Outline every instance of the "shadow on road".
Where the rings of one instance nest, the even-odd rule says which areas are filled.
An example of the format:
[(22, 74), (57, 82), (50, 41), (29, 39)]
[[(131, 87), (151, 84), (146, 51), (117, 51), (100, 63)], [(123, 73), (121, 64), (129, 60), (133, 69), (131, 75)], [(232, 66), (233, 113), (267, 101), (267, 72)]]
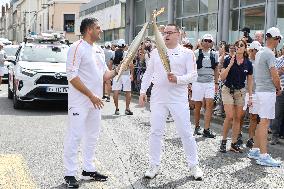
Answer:
[(46, 102), (39, 102), (26, 104), (26, 105), (23, 109), (17, 110), (13, 108), (13, 104), (12, 100), (11, 100), (6, 97), (0, 97), (0, 115), (13, 115), (18, 116), (16, 115), (25, 116), (35, 116), (39, 115), (42, 116), (61, 115), (67, 115), (67, 103)]

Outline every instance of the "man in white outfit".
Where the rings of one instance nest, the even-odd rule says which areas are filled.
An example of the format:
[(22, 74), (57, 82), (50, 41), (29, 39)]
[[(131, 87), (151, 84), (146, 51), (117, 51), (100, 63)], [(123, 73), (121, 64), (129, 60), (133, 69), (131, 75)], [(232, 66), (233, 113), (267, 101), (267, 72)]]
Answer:
[(197, 180), (202, 180), (203, 173), (198, 164), (197, 145), (192, 132), (190, 120), (190, 114), (188, 106), (188, 92), (187, 85), (197, 79), (197, 73), (195, 69), (195, 57), (192, 51), (179, 45), (180, 34), (178, 26), (169, 23), (166, 27), (163, 33), (165, 43), (167, 47), (167, 51), (170, 61), (171, 73), (166, 72), (156, 49), (152, 51), (148, 66), (142, 80), (139, 102), (142, 107), (147, 100), (146, 92), (152, 81), (153, 85), (150, 104), (151, 110), (151, 114), (150, 121), (151, 125), (150, 144), (150, 168), (146, 171), (145, 176), (147, 178), (153, 178), (158, 174), (160, 165), (161, 158), (160, 156), (162, 144), (161, 144), (168, 114), (170, 112), (175, 122), (178, 134), (180, 135), (187, 158), (190, 174)]
[(71, 45), (68, 54), (66, 66), (69, 84), (68, 103), (68, 126), (64, 143), (64, 154), (65, 180), (68, 188), (78, 188), (79, 184), (75, 177), (77, 170), (77, 160), (78, 148), (82, 138), (83, 138), (82, 152), (83, 156), (83, 168), (82, 177), (92, 179), (99, 181), (106, 181), (108, 177), (97, 172), (94, 163), (95, 148), (100, 129), (101, 119), (101, 109), (104, 105), (102, 101), (103, 91), (103, 82), (112, 78), (117, 75), (117, 70), (109, 71), (105, 62), (105, 58), (104, 51), (98, 45), (94, 45), (94, 42), (100, 40), (102, 31), (97, 19), (93, 18), (86, 18), (81, 22), (80, 31), (83, 36), (83, 38)]

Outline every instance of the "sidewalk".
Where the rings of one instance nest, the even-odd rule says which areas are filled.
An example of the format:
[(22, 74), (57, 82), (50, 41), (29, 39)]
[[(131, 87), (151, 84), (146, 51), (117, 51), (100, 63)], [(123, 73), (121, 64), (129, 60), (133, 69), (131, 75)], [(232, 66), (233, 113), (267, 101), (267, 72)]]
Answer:
[[(215, 132), (221, 134), (224, 120), (224, 118), (220, 116), (217, 116), (213, 114), (211, 122), (215, 124), (212, 124), (212, 128), (214, 131)], [(242, 130), (243, 134), (244, 142), (247, 138), (248, 140), (248, 131), (249, 123), (245, 123)], [(284, 144), (284, 139), (279, 139), (280, 143), (276, 145), (269, 145), (269, 146), (274, 148), (283, 150)], [(133, 99), (137, 100), (139, 99), (139, 95), (135, 93), (132, 93), (132, 97)], [(190, 110), (191, 114), (190, 112), (191, 118), (191, 122), (194, 123), (193, 110)], [(204, 120), (204, 116), (201, 112), (201, 122), (205, 121)], [(270, 139), (270, 135), (269, 133), (269, 137)], [(229, 134), (228, 136), (230, 136)], [(123, 92), (122, 93), (123, 95)]]

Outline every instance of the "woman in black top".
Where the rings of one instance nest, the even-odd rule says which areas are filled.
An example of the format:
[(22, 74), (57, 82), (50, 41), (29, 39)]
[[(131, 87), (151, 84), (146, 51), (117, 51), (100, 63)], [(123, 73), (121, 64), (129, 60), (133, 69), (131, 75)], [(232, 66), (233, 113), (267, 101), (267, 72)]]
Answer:
[(246, 51), (247, 47), (245, 40), (238, 40), (235, 44), (236, 54), (232, 56), (228, 56), (225, 58), (223, 67), (220, 76), (224, 83), (222, 90), (222, 98), (226, 115), (224, 122), (223, 137), (220, 148), (220, 152), (226, 152), (226, 148), (227, 136), (231, 123), (232, 125), (232, 136), (231, 151), (241, 153), (242, 151), (237, 143), (237, 140), (240, 129), (240, 124), (241, 118), (243, 114), (243, 108), (245, 100), (245, 82), (247, 79), (249, 98), (249, 105), (251, 105), (252, 95), (252, 88), (253, 82), (252, 78), (253, 70), (252, 64), (249, 59)]

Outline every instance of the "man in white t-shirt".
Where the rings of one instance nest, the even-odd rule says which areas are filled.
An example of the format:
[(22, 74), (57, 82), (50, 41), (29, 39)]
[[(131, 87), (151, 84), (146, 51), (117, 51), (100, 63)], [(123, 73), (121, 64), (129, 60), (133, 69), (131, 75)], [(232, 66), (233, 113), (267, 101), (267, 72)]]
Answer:
[(83, 170), (82, 174), (83, 178), (93, 179), (99, 181), (105, 181), (108, 177), (97, 172), (94, 163), (95, 148), (100, 129), (101, 121), (101, 110), (104, 105), (102, 101), (103, 91), (103, 82), (112, 78), (117, 74), (117, 70), (109, 71), (105, 62), (105, 56), (103, 50), (98, 45), (94, 45), (94, 42), (100, 40), (102, 31), (97, 19), (93, 18), (86, 18), (81, 22), (80, 31), (83, 36), (83, 38), (71, 45), (68, 54), (66, 66), (69, 84), (68, 101), (68, 126), (64, 143), (64, 154), (65, 180), (68, 188), (78, 188), (79, 184), (75, 177), (78, 168), (77, 163), (78, 148), (82, 138), (83, 140), (82, 150), (83, 158)]
[(248, 157), (255, 159), (257, 164), (265, 166), (278, 167), (281, 165), (281, 161), (276, 160), (269, 155), (267, 145), (268, 132), (268, 128), (270, 124), (270, 120), (275, 119), (275, 109), (276, 95), (280, 95), (282, 92), (280, 80), (277, 70), (275, 66), (275, 60), (276, 60), (274, 52), (272, 50), (276, 48), (283, 37), (282, 36), (278, 28), (272, 27), (267, 30), (266, 35), (266, 46), (256, 54), (255, 65), (255, 77), (256, 89), (255, 89), (257, 108), (257, 113), (260, 117), (260, 121), (255, 133), (255, 139), (253, 147), (249, 152)]
[[(133, 115), (133, 113), (130, 109), (131, 95), (131, 83), (133, 80), (133, 76), (134, 72), (132, 64), (130, 65), (128, 69), (123, 72), (119, 80), (118, 81), (116, 76), (113, 80), (112, 86), (114, 102), (116, 108), (115, 112), (115, 116), (120, 114), (118, 103), (119, 93), (122, 89), (125, 93), (126, 99), (125, 101), (126, 101), (125, 115)], [(112, 60), (112, 67), (117, 67), (121, 62), (128, 52), (124, 50), (126, 46), (125, 41), (121, 39), (117, 42), (118, 47), (114, 53), (114, 56)]]

